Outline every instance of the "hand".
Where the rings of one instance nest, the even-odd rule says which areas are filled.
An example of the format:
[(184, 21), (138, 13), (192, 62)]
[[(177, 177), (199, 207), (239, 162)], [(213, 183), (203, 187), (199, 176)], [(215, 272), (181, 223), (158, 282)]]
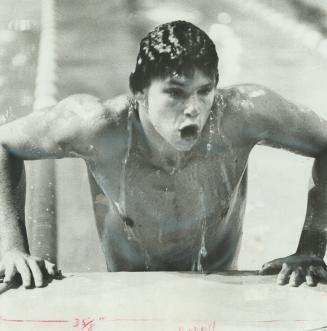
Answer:
[(305, 282), (306, 282), (308, 286), (316, 286), (318, 282), (327, 282), (327, 267), (322, 258), (315, 256), (294, 254), (287, 257), (283, 258), (276, 259), (264, 264), (259, 272), (260, 275), (274, 274), (278, 274), (277, 280), (277, 284), (284, 285), (288, 283), (292, 286), (298, 286)]
[(17, 250), (12, 250), (5, 253), (0, 263), (0, 275), (4, 277), (3, 282), (8, 283), (13, 282), (16, 275), (20, 274), (22, 280), (22, 284), (25, 288), (29, 288), (35, 285), (35, 287), (41, 287), (45, 285), (46, 280), (49, 276), (53, 278), (58, 276), (58, 272), (54, 263), (38, 258)]

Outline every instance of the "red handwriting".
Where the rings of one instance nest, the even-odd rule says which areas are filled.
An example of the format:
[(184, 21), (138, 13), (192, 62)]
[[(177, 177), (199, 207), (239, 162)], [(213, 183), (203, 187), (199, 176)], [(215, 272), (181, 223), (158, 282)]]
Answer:
[(214, 322), (209, 322), (209, 324), (208, 325), (204, 325), (196, 326), (194, 325), (190, 327), (180, 326), (178, 330), (179, 331), (215, 331), (215, 322), (213, 321)]
[(75, 328), (79, 328), (80, 330), (91, 331), (93, 330), (95, 323), (94, 325), (95, 320), (90, 318), (84, 319), (75, 318), (73, 327)]

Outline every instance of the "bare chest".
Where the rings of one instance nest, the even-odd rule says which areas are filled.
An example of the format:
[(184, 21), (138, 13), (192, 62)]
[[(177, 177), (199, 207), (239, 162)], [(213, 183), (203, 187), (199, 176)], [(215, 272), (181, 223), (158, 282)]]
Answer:
[(119, 158), (109, 164), (104, 163), (94, 164), (91, 169), (98, 184), (106, 195), (118, 204), (123, 214), (137, 224), (146, 223), (148, 228), (152, 226), (156, 228), (159, 222), (168, 229), (173, 222), (175, 228), (199, 224), (203, 218), (211, 218), (214, 214), (217, 221), (225, 215), (229, 209), (233, 194), (239, 183), (246, 168), (249, 150), (243, 148), (226, 148), (217, 152), (213, 152), (206, 156), (193, 159), (183, 168), (169, 173), (150, 164), (139, 154), (133, 151), (126, 156)]

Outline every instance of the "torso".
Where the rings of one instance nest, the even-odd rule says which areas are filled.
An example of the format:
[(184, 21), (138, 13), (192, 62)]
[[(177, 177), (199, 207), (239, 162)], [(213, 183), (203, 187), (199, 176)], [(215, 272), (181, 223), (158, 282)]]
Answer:
[[(153, 166), (145, 156), (138, 128), (138, 119), (132, 111), (126, 116), (124, 136), (115, 149), (110, 148), (111, 143), (104, 136), (95, 146), (98, 156), (95, 162), (86, 162), (99, 188), (108, 199), (108, 207), (103, 219), (97, 220), (99, 232), (109, 269), (113, 271), (126, 270), (184, 270), (207, 271), (224, 270), (234, 268), (240, 244), (242, 229), (242, 221), (245, 207), (247, 176), (247, 161), (252, 145), (230, 131), (225, 112), (226, 105), (221, 102), (219, 106), (213, 108), (212, 114), (195, 149), (193, 156), (183, 168), (170, 172)], [(100, 196), (94, 193), (94, 199), (96, 207)], [(100, 204), (105, 205), (107, 202), (102, 200)]]

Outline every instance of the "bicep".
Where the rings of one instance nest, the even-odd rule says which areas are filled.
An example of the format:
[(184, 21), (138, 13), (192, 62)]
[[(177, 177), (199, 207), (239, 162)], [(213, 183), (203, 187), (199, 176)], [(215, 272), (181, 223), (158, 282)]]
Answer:
[(56, 116), (52, 109), (43, 109), (3, 125), (0, 128), (0, 144), (11, 154), (22, 159), (28, 160), (65, 157), (63, 150), (57, 142), (58, 140), (56, 136), (53, 132), (54, 131), (52, 127), (56, 122)]
[(287, 100), (270, 90), (261, 88), (263, 92), (260, 96), (255, 96), (256, 94), (252, 92), (253, 98), (249, 93), (249, 98), (253, 105), (252, 109), (248, 113), (248, 125), (251, 134), (257, 143), (279, 148), (286, 149), (302, 155), (316, 157), (326, 150), (327, 144), (327, 121), (308, 108), (291, 102)]
[(83, 147), (96, 128), (94, 119), (103, 107), (95, 97), (87, 95), (73, 95), (62, 100), (54, 107), (33, 112), (26, 116), (6, 124), (0, 127), (0, 144), (4, 146), (10, 153), (20, 158), (28, 160), (55, 158), (72, 157), (83, 154)]

